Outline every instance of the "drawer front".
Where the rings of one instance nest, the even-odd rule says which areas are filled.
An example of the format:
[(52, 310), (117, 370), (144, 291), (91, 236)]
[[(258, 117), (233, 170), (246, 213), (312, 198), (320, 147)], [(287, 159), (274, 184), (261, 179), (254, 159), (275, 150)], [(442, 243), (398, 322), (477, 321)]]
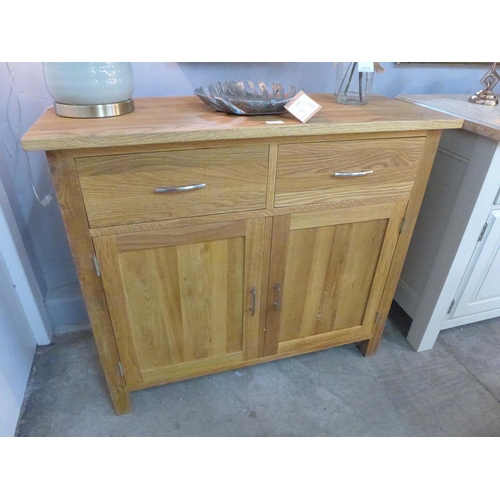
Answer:
[(275, 207), (282, 207), (351, 199), (404, 195), (410, 194), (421, 157), (425, 137), (361, 140), (318, 143), (287, 144), (279, 145), (275, 198)]
[[(91, 228), (231, 212), (265, 209), (268, 169), (268, 145), (251, 147), (237, 147), (144, 153), (79, 158), (75, 160), (89, 223)], [(165, 187), (185, 189), (170, 191), (154, 192)]]

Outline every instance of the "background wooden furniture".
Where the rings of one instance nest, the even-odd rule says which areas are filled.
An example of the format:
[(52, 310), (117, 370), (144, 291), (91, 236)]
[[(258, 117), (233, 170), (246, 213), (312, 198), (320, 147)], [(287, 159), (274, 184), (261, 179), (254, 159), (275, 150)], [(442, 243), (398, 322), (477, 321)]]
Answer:
[[(363, 355), (375, 353), (404, 259), (442, 129), (461, 127), (462, 120), (394, 100), (375, 96), (368, 106), (352, 107), (334, 103), (332, 95), (312, 95), (324, 107), (305, 125), (288, 115), (240, 117), (212, 111), (195, 97), (135, 99), (135, 112), (114, 118), (77, 120), (58, 117), (49, 108), (21, 140), (25, 150), (46, 150), (98, 349), (116, 413), (124, 413), (130, 409), (129, 392), (155, 385), (358, 341)], [(163, 188), (186, 188), (172, 192)]]
[(464, 119), (463, 130), (450, 130), (443, 133), (421, 210), (395, 296), (396, 300), (413, 319), (407, 339), (416, 350), (420, 351), (432, 348), (440, 330), (500, 316), (500, 108), (468, 103), (468, 95), (411, 95), (398, 98), (430, 109), (439, 110)]

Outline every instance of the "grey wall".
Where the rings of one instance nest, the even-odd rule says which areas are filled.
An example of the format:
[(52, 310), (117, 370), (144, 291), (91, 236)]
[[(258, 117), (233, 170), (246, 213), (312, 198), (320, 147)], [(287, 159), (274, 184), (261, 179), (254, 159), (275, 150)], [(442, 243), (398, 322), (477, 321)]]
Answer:
[[(0, 63), (0, 177), (4, 183), (21, 233), (54, 327), (58, 331), (68, 330), (68, 325), (84, 323), (88, 321), (81, 297), (76, 275), (56, 199), (44, 206), (36, 199), (33, 187), (41, 200), (49, 193), (55, 198), (44, 153), (25, 153), (20, 146), (19, 140), (46, 108), (53, 104), (46, 89), (43, 77), (42, 63), (24, 63)], [(195, 87), (222, 80), (258, 80), (291, 84), (308, 92), (334, 92), (333, 62), (273, 63), (183, 63), (135, 62), (133, 66), (135, 85), (134, 97), (190, 95)], [(375, 75), (373, 92), (390, 97), (400, 94), (443, 93), (472, 94), (481, 88), (479, 81), (489, 66), (443, 65), (399, 65), (384, 61), (385, 73)]]

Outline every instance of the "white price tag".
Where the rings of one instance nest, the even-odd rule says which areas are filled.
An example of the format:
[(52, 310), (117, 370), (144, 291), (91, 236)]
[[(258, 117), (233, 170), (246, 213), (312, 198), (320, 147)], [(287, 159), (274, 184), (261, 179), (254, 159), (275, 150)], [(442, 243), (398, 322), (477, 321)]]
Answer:
[(285, 105), (285, 109), (286, 109), (298, 119), (303, 123), (305, 123), (316, 113), (321, 109), (321, 106), (312, 99), (301, 90), (290, 102)]
[(374, 63), (372, 62), (358, 62), (358, 72), (374, 72)]

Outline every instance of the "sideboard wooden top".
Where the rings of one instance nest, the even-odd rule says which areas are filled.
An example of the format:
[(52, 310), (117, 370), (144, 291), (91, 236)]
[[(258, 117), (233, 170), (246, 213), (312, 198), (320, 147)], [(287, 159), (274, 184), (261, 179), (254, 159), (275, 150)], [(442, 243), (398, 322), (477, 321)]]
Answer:
[(470, 95), (466, 94), (431, 94), (429, 95), (402, 95), (397, 98), (433, 110), (449, 113), (451, 115), (464, 119), (463, 129), (464, 129), (500, 142), (500, 105), (492, 106), (479, 105), (468, 102)]
[[(115, 117), (86, 119), (65, 118), (56, 115), (53, 107), (46, 110), (20, 141), (25, 151), (71, 149), (196, 141), (304, 136), (335, 134), (425, 130), (462, 128), (462, 119), (397, 100), (373, 95), (369, 104), (362, 106), (341, 105), (334, 102), (332, 94), (309, 94), (312, 98), (323, 107), (305, 125), (288, 113), (277, 115), (241, 116), (231, 115), (212, 110), (196, 96), (134, 98), (135, 111), (129, 114)], [(281, 124), (266, 123), (276, 121), (285, 122)]]

